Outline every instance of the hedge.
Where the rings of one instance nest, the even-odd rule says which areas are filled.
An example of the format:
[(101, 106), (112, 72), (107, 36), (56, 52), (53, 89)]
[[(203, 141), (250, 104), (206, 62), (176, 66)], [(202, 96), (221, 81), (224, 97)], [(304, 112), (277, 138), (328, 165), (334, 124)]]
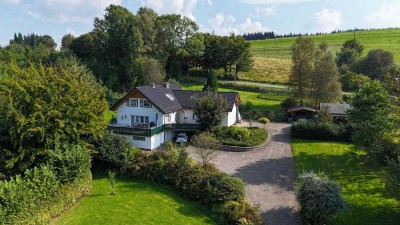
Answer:
[(270, 87), (265, 87), (254, 85), (239, 84), (231, 83), (224, 83), (220, 82), (218, 83), (219, 87), (224, 88), (233, 89), (243, 91), (253, 92), (260, 93), (270, 92), (282, 94), (287, 94), (289, 93), (286, 89)]
[[(129, 168), (125, 170), (125, 174), (135, 179), (144, 179), (171, 185), (183, 196), (189, 199), (197, 201), (205, 205), (210, 207), (219, 220), (226, 224), (263, 224), (260, 214), (257, 209), (249, 205), (244, 204), (245, 195), (244, 188), (244, 183), (238, 178), (233, 178), (211, 166), (204, 167), (188, 158), (187, 153), (183, 150), (170, 149), (166, 151), (158, 151), (150, 153), (142, 152), (137, 155)], [(236, 213), (231, 213), (227, 212), (227, 204), (231, 204), (236, 201), (236, 204), (240, 204), (243, 211)]]
[(325, 122), (314, 122), (302, 121), (300, 122), (296, 122), (292, 124), (291, 129), (291, 136), (304, 139), (310, 139), (330, 141), (349, 141), (351, 134), (351, 128), (342, 127), (341, 125)]
[(256, 127), (243, 127), (233, 126), (229, 127), (219, 126), (212, 129), (212, 133), (220, 140), (223, 145), (235, 146), (246, 147), (251, 147), (260, 145), (265, 142), (268, 137), (268, 132), (264, 129)]
[(44, 165), (25, 171), (24, 176), (18, 175), (7, 181), (0, 181), (0, 224), (13, 224), (17, 225), (42, 224), (49, 224), (53, 218), (57, 216), (76, 202), (90, 190), (91, 186), (91, 174), (88, 169), (86, 174), (82, 177), (64, 185), (61, 185), (55, 174), (48, 165)]

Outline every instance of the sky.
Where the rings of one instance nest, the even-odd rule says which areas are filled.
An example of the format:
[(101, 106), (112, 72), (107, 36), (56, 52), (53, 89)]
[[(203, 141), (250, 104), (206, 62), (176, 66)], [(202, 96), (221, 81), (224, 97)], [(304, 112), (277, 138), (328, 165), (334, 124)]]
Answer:
[(153, 9), (160, 14), (181, 14), (194, 20), (199, 26), (201, 32), (212, 32), (219, 35), (226, 35), (232, 32), (239, 34), (258, 32), (273, 31), (279, 34), (329, 32), (340, 29), (344, 30), (356, 28), (377, 28), (400, 27), (400, 0), (0, 0), (0, 45), (4, 46), (8, 44), (14, 33), (28, 34), (33, 33), (52, 36), (59, 45), (63, 36), (68, 33), (78, 36), (92, 30), (94, 18), (103, 16), (108, 5), (112, 4), (121, 5), (127, 8), (135, 14), (138, 8), (145, 6)]

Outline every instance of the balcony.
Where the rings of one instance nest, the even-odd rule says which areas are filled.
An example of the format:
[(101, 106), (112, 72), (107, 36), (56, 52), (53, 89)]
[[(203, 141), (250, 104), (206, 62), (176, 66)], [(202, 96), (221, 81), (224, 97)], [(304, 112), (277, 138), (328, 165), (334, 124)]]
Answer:
[(162, 126), (155, 127), (137, 126), (134, 127), (125, 125), (114, 124), (110, 124), (108, 127), (108, 131), (118, 134), (132, 135), (141, 136), (150, 137), (163, 131), (164, 131), (164, 127)]

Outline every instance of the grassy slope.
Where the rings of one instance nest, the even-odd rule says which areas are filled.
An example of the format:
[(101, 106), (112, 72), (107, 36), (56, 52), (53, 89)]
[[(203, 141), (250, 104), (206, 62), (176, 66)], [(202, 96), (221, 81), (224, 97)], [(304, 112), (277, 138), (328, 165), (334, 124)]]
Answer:
[(121, 225), (126, 224), (216, 224), (210, 216), (208, 212), (195, 203), (191, 202), (180, 197), (175, 191), (168, 187), (156, 184), (120, 178), (117, 181), (115, 196), (110, 195), (110, 188), (107, 178), (93, 178), (93, 188), (88, 196), (53, 223), (59, 225), (90, 225), (94, 224), (98, 225), (117, 224)]
[(332, 225), (339, 225), (343, 224), (350, 225), (371, 225), (386, 224), (384, 225), (398, 224), (400, 220), (400, 204), (395, 199), (384, 196), (384, 185), (381, 178), (382, 172), (382, 168), (373, 168), (365, 163), (366, 157), (365, 153), (359, 150), (355, 150), (354, 145), (348, 143), (328, 142), (294, 139), (292, 143), (292, 146), (295, 157), (295, 164), (298, 174), (304, 170), (308, 171), (323, 172), (330, 178), (338, 182), (342, 188), (343, 196), (349, 204), (350, 208), (348, 213), (330, 219)]
[[(268, 40), (251, 41), (251, 51), (254, 57), (254, 66), (252, 71), (245, 73), (238, 73), (241, 79), (258, 81), (275, 82), (279, 82), (283, 83), (287, 82), (288, 74), (290, 73), (291, 57), (290, 47), (291, 47), (297, 38), (283, 38)], [(369, 50), (380, 48), (391, 52), (395, 55), (395, 60), (398, 64), (400, 61), (400, 29), (384, 29), (380, 30), (358, 31), (356, 33), (356, 39), (362, 43), (365, 47), (363, 55), (365, 56)], [(353, 32), (348, 32), (344, 33), (340, 33), (312, 36), (311, 35), (317, 45), (324, 41), (328, 43), (329, 49), (334, 53), (340, 50), (340, 47), (345, 41), (353, 38)], [(279, 70), (276, 69), (278, 66)]]
[[(239, 93), (241, 102), (243, 104), (248, 101), (252, 102), (254, 106), (254, 109), (262, 111), (266, 111), (268, 110), (275, 111), (280, 109), (280, 104), (282, 100), (280, 99), (284, 99), (286, 96), (281, 97), (283, 96), (276, 97), (278, 96), (272, 96), (271, 98), (265, 99), (259, 98), (257, 97), (261, 94), (255, 92), (239, 91), (231, 89), (223, 88), (219, 88), (218, 91), (225, 92), (227, 92), (234, 91)], [(182, 88), (186, 90), (202, 90), (203, 86), (204, 85), (182, 85)]]

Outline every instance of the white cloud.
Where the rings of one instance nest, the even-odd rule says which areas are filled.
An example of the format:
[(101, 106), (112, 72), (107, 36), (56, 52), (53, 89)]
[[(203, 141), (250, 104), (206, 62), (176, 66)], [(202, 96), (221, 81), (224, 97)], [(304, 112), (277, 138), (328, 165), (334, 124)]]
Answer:
[(0, 3), (12, 4), (16, 4), (20, 3), (20, 0), (0, 0)]
[[(264, 32), (269, 30), (269, 29), (263, 26), (261, 22), (257, 21), (253, 22), (250, 18), (246, 18), (244, 22), (235, 25), (234, 22), (236, 22), (236, 18), (231, 15), (229, 15), (225, 16), (224, 13), (217, 13), (216, 16), (209, 20), (208, 21), (211, 31), (218, 35), (228, 35), (231, 33), (240, 34), (258, 32)], [(205, 32), (211, 32), (207, 29), (201, 29)]]
[(308, 25), (309, 27), (310, 32), (330, 32), (335, 30), (339, 28), (342, 24), (342, 15), (340, 11), (332, 11), (328, 9), (322, 9), (322, 10), (316, 13), (314, 18), (312, 22)]
[(266, 16), (268, 16), (275, 15), (277, 11), (277, 7), (275, 6), (271, 6), (267, 7), (255, 7), (255, 9), (256, 13)]
[(316, 1), (318, 0), (241, 0), (241, 2), (256, 5), (270, 5), (287, 4), (293, 4), (307, 2)]
[[(141, 5), (149, 7), (153, 9), (157, 12), (161, 14), (169, 14), (173, 13), (176, 14), (180, 14), (189, 18), (195, 20), (195, 16), (194, 16), (193, 12), (197, 4), (197, 0), (143, 0)], [(212, 4), (212, 0), (208, 0), (206, 4)]]
[(92, 23), (94, 17), (103, 15), (105, 8), (111, 4), (120, 5), (122, 2), (122, 0), (98, 0), (94, 1), (78, 0), (47, 0), (43, 1), (31, 1), (25, 4), (23, 4), (23, 8), (26, 13), (34, 18), (38, 18), (48, 22), (63, 23), (77, 22)]
[(397, 1), (391, 2), (383, 2), (380, 8), (376, 11), (368, 15), (364, 18), (364, 21), (370, 25), (377, 28), (388, 27), (399, 27), (400, 25), (400, 1), (398, 0)]

